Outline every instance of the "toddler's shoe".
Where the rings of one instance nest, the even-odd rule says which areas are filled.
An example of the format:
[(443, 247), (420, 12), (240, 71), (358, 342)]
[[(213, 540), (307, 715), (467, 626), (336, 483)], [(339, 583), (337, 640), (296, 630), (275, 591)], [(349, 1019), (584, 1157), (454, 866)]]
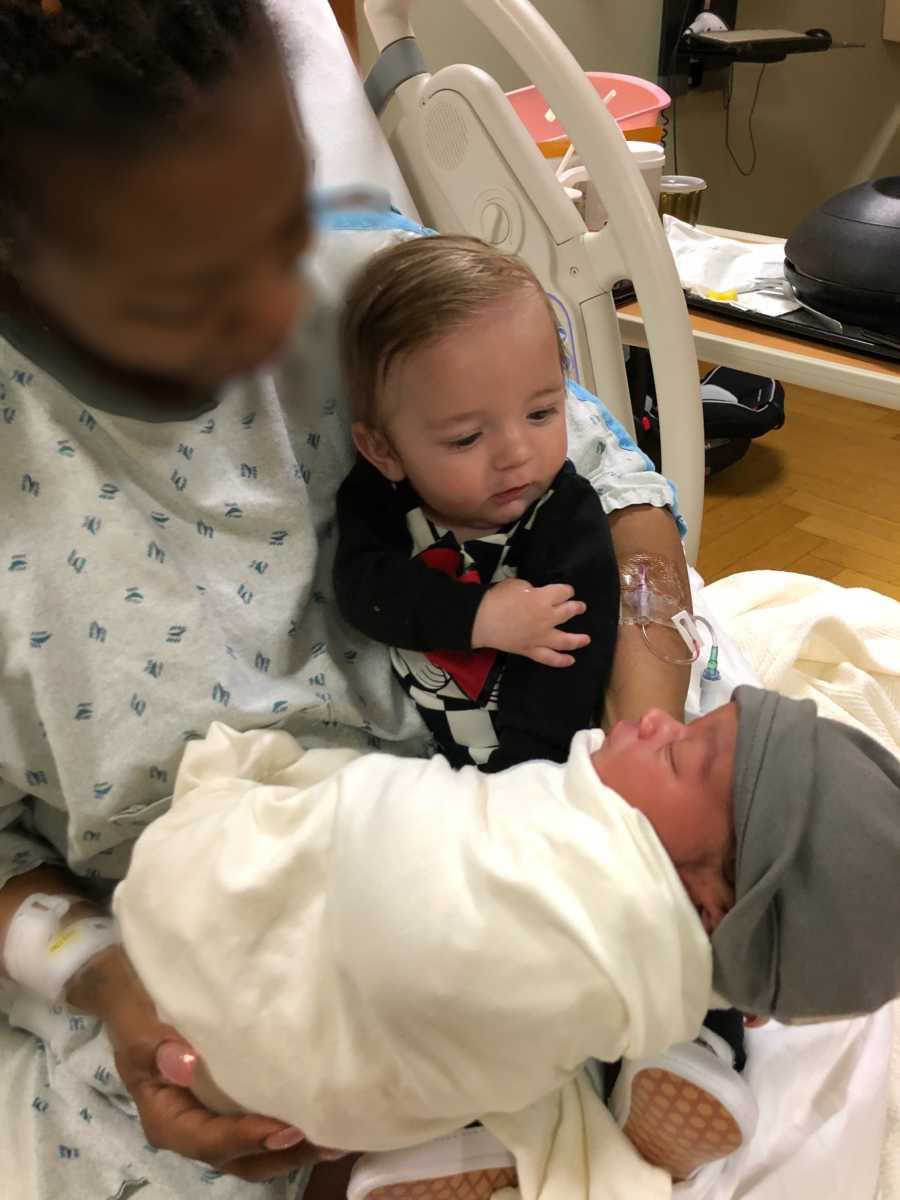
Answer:
[(755, 1098), (746, 1082), (733, 1068), (733, 1052), (725, 1040), (704, 1027), (695, 1042), (679, 1044), (655, 1058), (624, 1062), (608, 1103), (615, 1120), (644, 1159), (668, 1171), (675, 1180), (688, 1179), (704, 1165), (731, 1155), (754, 1135), (758, 1114)]
[(488, 1200), (494, 1192), (506, 1187), (516, 1186), (517, 1180), (514, 1158), (485, 1127), (473, 1126), (413, 1148), (387, 1152), (365, 1154), (354, 1165), (348, 1185), (347, 1200)]

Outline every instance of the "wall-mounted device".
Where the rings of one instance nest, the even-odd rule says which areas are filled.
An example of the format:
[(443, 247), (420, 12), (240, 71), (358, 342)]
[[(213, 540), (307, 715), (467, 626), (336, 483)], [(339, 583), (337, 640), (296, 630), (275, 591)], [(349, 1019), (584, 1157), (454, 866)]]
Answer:
[(660, 85), (672, 94), (682, 94), (690, 87), (700, 86), (706, 72), (728, 67), (736, 63), (753, 63), (764, 64), (781, 61), (789, 55), (828, 50), (834, 44), (830, 32), (824, 29), (813, 29), (803, 33), (780, 29), (736, 29), (738, 2), (732, 0), (664, 0), (658, 72)]

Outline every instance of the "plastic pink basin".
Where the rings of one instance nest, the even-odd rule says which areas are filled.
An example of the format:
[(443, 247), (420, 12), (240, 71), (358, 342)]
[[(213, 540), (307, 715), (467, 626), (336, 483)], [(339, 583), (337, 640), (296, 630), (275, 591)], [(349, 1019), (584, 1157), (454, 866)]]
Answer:
[[(660, 112), (670, 104), (670, 96), (656, 84), (638, 77), (610, 72), (587, 72), (587, 77), (601, 98), (615, 88), (616, 94), (606, 106), (622, 130), (642, 129), (654, 125)], [(540, 144), (566, 138), (565, 130), (558, 120), (546, 121), (545, 114), (550, 106), (539, 90), (532, 85), (507, 93), (507, 97), (534, 141)]]

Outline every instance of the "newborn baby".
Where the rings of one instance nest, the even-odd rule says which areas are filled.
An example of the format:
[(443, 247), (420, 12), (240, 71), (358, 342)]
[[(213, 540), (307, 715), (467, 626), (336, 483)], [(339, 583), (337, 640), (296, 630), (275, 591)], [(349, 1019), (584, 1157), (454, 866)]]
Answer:
[(638, 722), (620, 721), (590, 758), (599, 779), (646, 817), (667, 853), (708, 934), (712, 933), (734, 902), (735, 854), (736, 850), (732, 785), (738, 728), (738, 707), (733, 701), (687, 726), (660, 710), (651, 710)]
[(127, 950), (164, 1018), (195, 1046), (219, 1087), (245, 1107), (290, 1121), (320, 1145), (386, 1150), (432, 1139), (480, 1118), (515, 1152), (523, 1195), (528, 1193), (529, 1153), (535, 1173), (547, 1169), (569, 1114), (589, 1149), (579, 1171), (607, 1171), (619, 1134), (580, 1073), (585, 1059), (639, 1058), (694, 1036), (709, 1005), (714, 951), (716, 988), (732, 1004), (763, 1015), (814, 1017), (872, 1010), (900, 992), (900, 914), (894, 881), (900, 854), (900, 764), (867, 737), (815, 716), (814, 705), (740, 688), (734, 701), (688, 727), (653, 711), (638, 724), (576, 734), (567, 764), (527, 763), (495, 776), (427, 761), (301, 748), (286, 733), (237, 733), (221, 725), (186, 750), (171, 811), (144, 832), (114, 902)]

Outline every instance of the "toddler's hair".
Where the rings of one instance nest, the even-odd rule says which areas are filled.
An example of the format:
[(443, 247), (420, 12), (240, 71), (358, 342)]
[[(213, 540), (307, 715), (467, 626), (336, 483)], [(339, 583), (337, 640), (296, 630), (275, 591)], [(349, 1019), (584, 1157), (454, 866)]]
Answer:
[(197, 95), (215, 86), (231, 71), (240, 53), (270, 29), (262, 0), (0, 0), (0, 263), (15, 250), (15, 242), (34, 219), (38, 199), (50, 207), (67, 199), (49, 195), (59, 154), (83, 151), (133, 154), (166, 126), (177, 128), (179, 116)]
[(567, 359), (554, 311), (532, 269), (520, 258), (500, 251), (477, 238), (461, 235), (439, 235), (409, 239), (375, 254), (354, 282), (347, 297), (342, 326), (342, 353), (353, 420), (376, 425), (381, 390), (393, 363), (400, 357), (467, 324), (494, 303), (528, 291), (541, 295), (546, 305), (548, 318), (557, 334), (562, 373), (567, 371)]

